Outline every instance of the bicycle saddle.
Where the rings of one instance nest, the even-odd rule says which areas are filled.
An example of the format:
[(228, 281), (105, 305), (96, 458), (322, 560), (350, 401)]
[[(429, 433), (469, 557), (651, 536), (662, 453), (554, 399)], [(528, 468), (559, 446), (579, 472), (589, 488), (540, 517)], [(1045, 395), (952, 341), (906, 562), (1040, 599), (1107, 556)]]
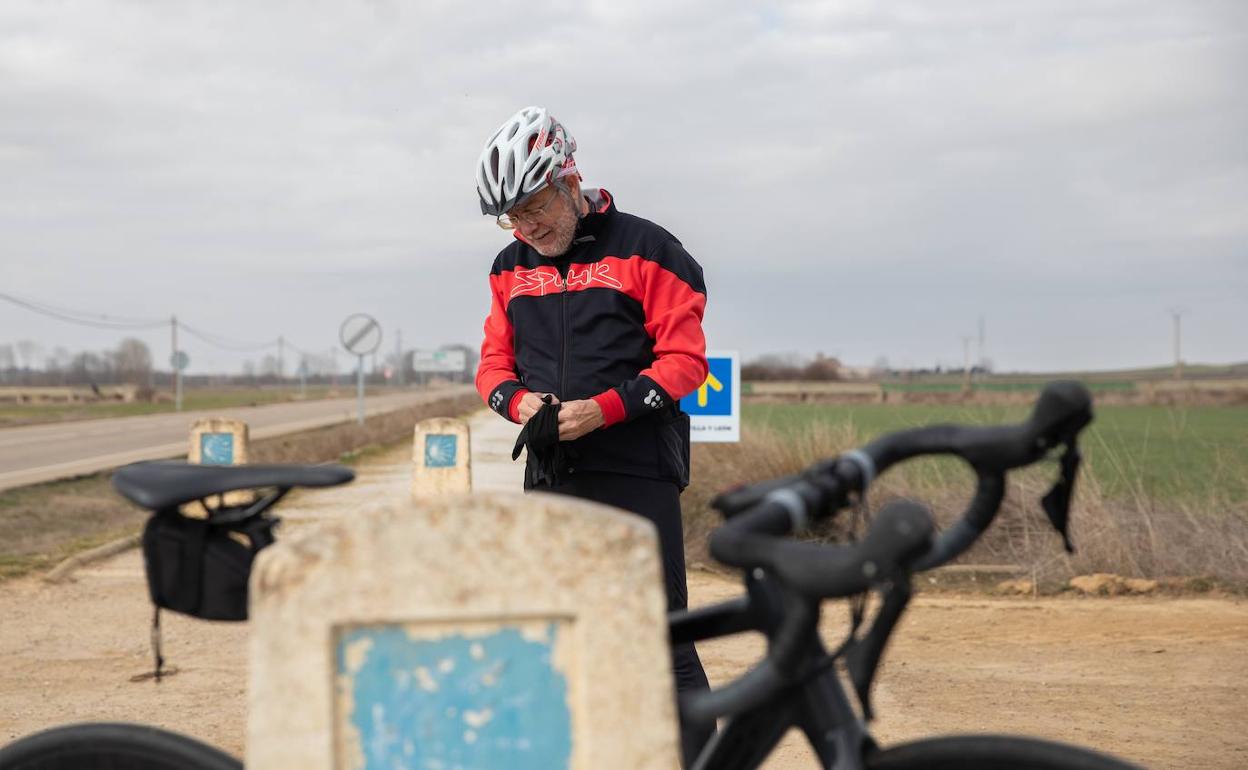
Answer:
[(119, 469), (112, 477), (113, 487), (131, 502), (152, 511), (164, 510), (186, 503), (237, 490), (273, 487), (288, 489), (295, 487), (324, 487), (340, 485), (354, 480), (354, 471), (339, 465), (251, 465), (229, 466), (196, 465), (178, 461), (156, 461), (132, 464)]

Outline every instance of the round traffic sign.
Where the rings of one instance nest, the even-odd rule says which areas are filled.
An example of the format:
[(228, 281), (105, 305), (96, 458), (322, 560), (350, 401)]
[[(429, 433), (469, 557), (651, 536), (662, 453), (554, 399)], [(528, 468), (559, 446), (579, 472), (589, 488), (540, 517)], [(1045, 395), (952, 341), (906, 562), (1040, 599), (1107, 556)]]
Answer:
[(180, 371), (185, 369), (189, 366), (190, 360), (189, 355), (184, 351), (179, 350), (171, 355), (170, 363), (173, 368)]
[(377, 350), (380, 345), (382, 338), (381, 328), (378, 322), (367, 314), (359, 313), (350, 316), (344, 321), (340, 329), (340, 339), (343, 345), (349, 352), (360, 356), (367, 355)]

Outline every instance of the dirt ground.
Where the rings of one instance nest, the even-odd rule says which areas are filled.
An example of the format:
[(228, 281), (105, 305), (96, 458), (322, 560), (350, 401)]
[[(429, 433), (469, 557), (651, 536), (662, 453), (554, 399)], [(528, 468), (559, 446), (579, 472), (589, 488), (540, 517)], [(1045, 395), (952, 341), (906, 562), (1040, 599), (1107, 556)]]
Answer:
[[(1210, 598), (1002, 599), (968, 595), (919, 595), (889, 650), (875, 697), (880, 718), (873, 727), (882, 743), (954, 731), (1014, 731), (1100, 747), (1152, 767), (1248, 768), (1244, 715), (1248, 712), (1248, 601)], [(53, 587), (31, 577), (0, 583), (0, 741), (5, 742), (45, 727), (84, 720), (121, 720), (155, 724), (192, 735), (239, 755), (243, 750), (247, 625), (201, 622), (163, 614), (167, 663), (181, 671), (159, 684), (130, 679), (151, 669), (148, 630), (150, 616), (138, 553), (132, 551), (80, 572), (75, 582)], [(722, 683), (755, 662), (762, 647), (757, 637), (736, 637), (701, 648), (711, 680)], [(704, 603), (735, 594), (736, 586), (725, 578), (701, 572), (690, 575), (693, 602)], [(774, 770), (816, 766), (801, 736), (792, 735), (766, 765)], [(832, 639), (843, 613), (830, 607), (827, 632)]]

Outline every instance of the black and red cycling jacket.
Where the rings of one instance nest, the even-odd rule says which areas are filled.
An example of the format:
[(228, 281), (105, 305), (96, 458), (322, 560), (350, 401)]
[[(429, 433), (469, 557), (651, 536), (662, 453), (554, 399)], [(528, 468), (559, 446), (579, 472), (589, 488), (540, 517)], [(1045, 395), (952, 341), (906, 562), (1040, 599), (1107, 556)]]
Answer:
[(606, 425), (571, 443), (572, 471), (602, 471), (673, 480), (684, 486), (688, 480), (689, 419), (680, 410), (678, 401), (703, 383), (708, 373), (702, 324), (706, 295), (701, 268), (672, 234), (647, 220), (618, 211), (606, 190), (585, 190), (594, 206), (580, 221), (568, 253), (557, 259), (546, 258), (519, 238), (500, 252), (491, 269), (492, 306), (487, 319), (476, 386), (491, 409), (517, 423), (520, 397), (531, 391), (554, 393), (561, 401), (592, 398), (601, 406)]

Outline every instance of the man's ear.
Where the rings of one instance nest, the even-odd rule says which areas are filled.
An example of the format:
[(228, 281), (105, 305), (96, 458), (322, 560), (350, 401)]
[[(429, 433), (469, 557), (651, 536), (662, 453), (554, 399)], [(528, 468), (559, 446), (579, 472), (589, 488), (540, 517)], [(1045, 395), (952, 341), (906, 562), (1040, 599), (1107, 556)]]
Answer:
[(581, 178), (579, 172), (566, 178), (569, 193), (576, 205), (578, 216), (583, 216), (588, 213), (588, 205), (582, 194), (581, 185)]

